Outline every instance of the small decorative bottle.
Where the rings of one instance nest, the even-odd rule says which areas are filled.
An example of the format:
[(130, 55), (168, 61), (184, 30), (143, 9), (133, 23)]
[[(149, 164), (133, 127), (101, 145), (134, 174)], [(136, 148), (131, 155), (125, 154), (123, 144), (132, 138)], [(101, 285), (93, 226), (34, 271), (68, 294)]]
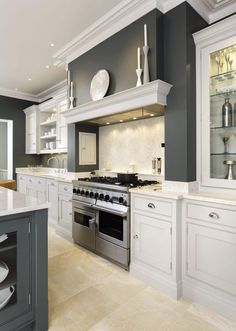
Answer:
[(233, 120), (232, 104), (228, 101), (231, 99), (227, 98), (226, 97), (225, 102), (222, 107), (222, 126), (225, 127), (229, 127), (233, 125)]
[(161, 165), (162, 167), (161, 163), (161, 159), (162, 158), (158, 157), (156, 162), (157, 170), (156, 172), (160, 175), (161, 173)]
[(152, 173), (155, 174), (156, 172), (156, 166), (157, 162), (156, 157), (153, 157), (152, 160)]

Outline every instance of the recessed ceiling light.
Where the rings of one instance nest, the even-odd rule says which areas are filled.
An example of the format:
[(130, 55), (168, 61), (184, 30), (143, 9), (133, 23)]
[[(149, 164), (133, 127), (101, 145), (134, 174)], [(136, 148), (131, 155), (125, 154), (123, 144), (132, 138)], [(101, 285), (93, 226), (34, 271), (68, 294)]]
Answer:
[(53, 47), (56, 45), (54, 43), (50, 43), (50, 46)]
[(138, 118), (134, 117), (133, 116), (133, 120), (136, 120)]
[(123, 122), (123, 120), (119, 120), (119, 122)]
[(45, 68), (48, 69), (49, 69), (50, 66), (49, 65), (45, 65)]
[(111, 123), (109, 122), (105, 123), (108, 125)]
[(155, 116), (153, 115), (155, 114), (150, 114), (151, 117)]
[(28, 80), (29, 81), (33, 80), (29, 77)]

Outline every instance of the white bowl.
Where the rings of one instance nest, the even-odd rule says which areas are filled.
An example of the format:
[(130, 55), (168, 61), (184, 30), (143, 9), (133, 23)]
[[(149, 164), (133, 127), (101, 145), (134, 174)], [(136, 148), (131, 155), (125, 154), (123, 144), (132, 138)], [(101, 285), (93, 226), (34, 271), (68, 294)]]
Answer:
[(10, 286), (10, 287), (0, 290), (0, 310), (4, 308), (7, 304), (11, 298), (15, 291), (15, 287), (14, 286)]
[(2, 261), (0, 261), (0, 283), (2, 283), (6, 278), (9, 272), (9, 269), (6, 263)]
[(0, 235), (0, 243), (6, 240), (7, 238), (8, 240), (8, 235), (7, 234), (4, 234)]

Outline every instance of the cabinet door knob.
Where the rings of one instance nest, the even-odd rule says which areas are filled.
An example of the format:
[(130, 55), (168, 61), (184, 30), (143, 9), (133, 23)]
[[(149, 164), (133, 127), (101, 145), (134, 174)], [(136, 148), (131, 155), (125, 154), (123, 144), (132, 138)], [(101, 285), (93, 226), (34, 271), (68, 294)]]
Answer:
[(68, 188), (66, 187), (64, 187), (64, 191), (68, 191)]
[(133, 237), (133, 239), (138, 239), (139, 238), (138, 234), (135, 234)]
[(148, 207), (154, 209), (155, 207), (156, 206), (152, 203), (150, 203), (149, 202)]
[(209, 217), (214, 219), (218, 219), (217, 220), (220, 218), (219, 214), (215, 213), (216, 212), (211, 212), (210, 214), (209, 212)]

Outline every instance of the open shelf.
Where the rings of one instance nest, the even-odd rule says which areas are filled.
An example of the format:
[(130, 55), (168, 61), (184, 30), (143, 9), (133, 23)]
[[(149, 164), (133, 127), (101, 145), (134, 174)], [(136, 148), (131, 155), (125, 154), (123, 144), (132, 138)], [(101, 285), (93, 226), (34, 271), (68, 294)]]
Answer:
[(234, 129), (234, 127), (236, 131), (236, 126), (230, 126), (226, 127), (220, 126), (218, 127), (213, 127), (209, 128), (212, 130), (216, 130), (219, 129), (217, 130), (224, 129)]
[(49, 120), (51, 121), (47, 121), (40, 123), (40, 126), (52, 126), (56, 125), (56, 120)]
[(47, 140), (54, 139), (58, 136), (55, 134), (53, 135), (41, 136), (40, 139)]
[(235, 77), (236, 73), (236, 70), (231, 70), (231, 71), (220, 73), (219, 74), (210, 76), (210, 78), (216, 80), (223, 81), (227, 79), (232, 79), (232, 77), (235, 78), (236, 76)]
[(236, 153), (211, 153), (211, 156), (215, 156), (219, 155), (220, 157), (220, 155), (223, 156), (232, 156), (236, 155)]

